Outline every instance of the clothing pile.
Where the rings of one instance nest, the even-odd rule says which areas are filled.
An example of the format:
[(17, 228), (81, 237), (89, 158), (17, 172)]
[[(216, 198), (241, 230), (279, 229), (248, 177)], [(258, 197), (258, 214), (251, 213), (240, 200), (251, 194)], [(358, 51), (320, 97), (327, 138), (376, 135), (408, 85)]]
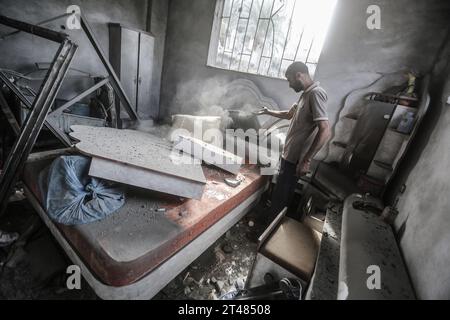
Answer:
[(39, 178), (40, 188), (43, 195), (43, 200), (45, 208), (50, 218), (59, 223), (66, 225), (80, 225), (102, 220), (122, 207), (125, 202), (125, 197), (124, 192), (113, 184), (104, 180), (91, 177), (88, 175), (90, 163), (90, 159), (82, 156), (63, 156), (56, 159), (49, 168), (41, 173)]

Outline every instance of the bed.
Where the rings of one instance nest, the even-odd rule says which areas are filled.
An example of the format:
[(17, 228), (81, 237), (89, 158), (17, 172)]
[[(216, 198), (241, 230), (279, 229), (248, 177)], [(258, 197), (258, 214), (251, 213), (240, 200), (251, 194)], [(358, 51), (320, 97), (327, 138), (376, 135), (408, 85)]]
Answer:
[(71, 227), (58, 224), (50, 220), (42, 205), (42, 196), (37, 183), (39, 173), (49, 165), (58, 153), (30, 157), (24, 169), (23, 177), (25, 192), (28, 199), (73, 263), (80, 267), (82, 275), (101, 299), (151, 299), (175, 277), (199, 256), (222, 235), (243, 217), (258, 201), (268, 184), (268, 178), (259, 174), (258, 166), (244, 165), (240, 172), (246, 179), (236, 188), (228, 186), (223, 180), (232, 176), (224, 171), (208, 166), (202, 166), (207, 182), (201, 200), (184, 199), (130, 187), (126, 190), (126, 203), (121, 209), (102, 221), (85, 225)]

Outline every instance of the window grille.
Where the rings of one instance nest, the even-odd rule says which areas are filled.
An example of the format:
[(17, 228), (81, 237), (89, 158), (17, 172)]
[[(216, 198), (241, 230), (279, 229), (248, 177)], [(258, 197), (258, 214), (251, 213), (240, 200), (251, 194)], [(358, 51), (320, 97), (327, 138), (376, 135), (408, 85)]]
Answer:
[(336, 0), (217, 0), (216, 10), (208, 60), (208, 65), (224, 69), (279, 78), (284, 78), (285, 69), (294, 61), (301, 61), (307, 64), (313, 76), (316, 69)]

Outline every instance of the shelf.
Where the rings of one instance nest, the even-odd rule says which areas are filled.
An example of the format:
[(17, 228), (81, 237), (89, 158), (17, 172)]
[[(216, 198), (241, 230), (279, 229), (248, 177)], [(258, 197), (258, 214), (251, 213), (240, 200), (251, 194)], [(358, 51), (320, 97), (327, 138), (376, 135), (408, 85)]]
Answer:
[[(427, 76), (421, 80), (419, 99), (408, 99), (408, 97), (388, 97), (386, 98), (397, 100), (392, 115), (382, 139), (373, 158), (366, 175), (385, 181), (389, 183), (399, 166), (411, 144), (413, 138), (417, 132), (420, 124), (429, 107), (430, 101), (430, 96), (428, 92), (430, 81), (430, 76)], [(411, 132), (407, 133), (400, 132), (397, 129), (409, 112), (414, 116), (413, 122), (411, 126)], [(409, 102), (405, 103), (406, 99)]]
[(365, 96), (367, 100), (376, 101), (384, 103), (388, 103), (394, 105), (400, 105), (407, 104), (407, 106), (405, 107), (409, 107), (416, 108), (420, 101), (419, 99), (415, 97), (401, 96), (388, 94), (376, 93), (372, 92), (374, 93), (370, 93)]

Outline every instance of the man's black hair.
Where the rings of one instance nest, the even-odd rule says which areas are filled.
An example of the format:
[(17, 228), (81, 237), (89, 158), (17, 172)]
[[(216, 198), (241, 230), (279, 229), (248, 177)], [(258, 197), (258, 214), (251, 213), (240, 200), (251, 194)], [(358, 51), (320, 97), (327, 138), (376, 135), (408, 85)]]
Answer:
[(286, 76), (289, 75), (294, 75), (298, 73), (298, 72), (309, 75), (309, 70), (307, 66), (307, 65), (302, 62), (295, 62), (291, 64), (286, 71)]

